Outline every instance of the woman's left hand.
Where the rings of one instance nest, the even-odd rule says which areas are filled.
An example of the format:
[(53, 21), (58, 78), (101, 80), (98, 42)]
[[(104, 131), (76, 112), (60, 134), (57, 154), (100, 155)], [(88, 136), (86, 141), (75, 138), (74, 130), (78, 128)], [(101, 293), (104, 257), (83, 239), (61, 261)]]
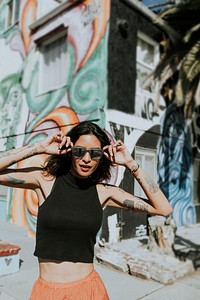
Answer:
[(127, 149), (123, 142), (121, 140), (117, 140), (116, 143), (106, 146), (102, 149), (106, 150), (104, 151), (104, 155), (114, 164), (122, 165), (129, 168), (133, 165), (134, 160), (130, 153)]

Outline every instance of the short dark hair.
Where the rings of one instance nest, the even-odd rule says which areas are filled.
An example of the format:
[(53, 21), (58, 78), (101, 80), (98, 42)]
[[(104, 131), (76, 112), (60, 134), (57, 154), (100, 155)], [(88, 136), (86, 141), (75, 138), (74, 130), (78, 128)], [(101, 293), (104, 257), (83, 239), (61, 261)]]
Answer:
[[(89, 121), (84, 121), (73, 127), (67, 134), (70, 138), (73, 143), (74, 143), (78, 140), (80, 136), (85, 135), (95, 135), (99, 140), (101, 144), (101, 149), (105, 146), (110, 144), (110, 141), (105, 131), (101, 129), (98, 125)], [(71, 152), (63, 155), (53, 155), (49, 156), (45, 162), (43, 169), (44, 173), (48, 175), (58, 176), (66, 174), (70, 170), (71, 164)], [(91, 179), (96, 182), (99, 182), (104, 180), (107, 181), (111, 178), (111, 168), (112, 162), (103, 155), (99, 162), (99, 166), (91, 176)]]

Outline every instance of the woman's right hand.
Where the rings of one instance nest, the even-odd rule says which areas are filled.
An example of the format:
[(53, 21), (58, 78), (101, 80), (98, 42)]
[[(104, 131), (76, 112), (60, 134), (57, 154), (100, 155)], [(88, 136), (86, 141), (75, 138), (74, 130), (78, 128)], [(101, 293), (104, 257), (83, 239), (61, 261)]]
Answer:
[(59, 133), (49, 136), (41, 142), (40, 143), (41, 152), (48, 154), (65, 154), (71, 151), (72, 141), (71, 143), (70, 137), (68, 137), (65, 135), (60, 131)]

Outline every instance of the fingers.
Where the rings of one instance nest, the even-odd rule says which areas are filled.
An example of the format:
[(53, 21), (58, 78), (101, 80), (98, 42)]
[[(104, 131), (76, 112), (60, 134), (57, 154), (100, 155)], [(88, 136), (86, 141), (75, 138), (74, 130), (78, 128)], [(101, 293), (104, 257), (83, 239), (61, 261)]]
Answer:
[(58, 146), (60, 152), (62, 153), (66, 153), (70, 151), (71, 151), (71, 146), (72, 148), (73, 144), (71, 141), (70, 137), (65, 135), (61, 132), (58, 134), (60, 135), (60, 139), (61, 139), (59, 144), (59, 148)]
[(114, 157), (112, 149), (112, 146), (110, 145), (106, 145), (108, 146), (103, 147), (104, 151), (104, 154), (106, 157), (108, 159), (112, 162), (114, 162)]
[(115, 145), (114, 143), (114, 147), (115, 147), (117, 151), (120, 151), (125, 149), (125, 147), (122, 141), (121, 140), (117, 140), (119, 141), (116, 141)]
[(103, 148), (105, 151), (104, 150), (104, 155), (113, 162), (115, 162), (115, 158), (117, 153), (122, 151), (126, 148), (125, 147), (122, 141), (121, 140), (117, 140), (116, 142), (110, 145), (108, 145)]
[(73, 144), (70, 139), (70, 137), (66, 137), (61, 131), (57, 133), (47, 137), (47, 138), (40, 142), (40, 147), (41, 147), (43, 152), (49, 154), (65, 154), (71, 151), (71, 146), (73, 146)]

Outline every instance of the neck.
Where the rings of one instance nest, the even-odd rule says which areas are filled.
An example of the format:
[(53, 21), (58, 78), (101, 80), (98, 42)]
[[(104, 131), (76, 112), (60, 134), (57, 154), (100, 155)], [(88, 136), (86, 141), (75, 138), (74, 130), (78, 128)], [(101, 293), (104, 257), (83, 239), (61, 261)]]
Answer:
[(78, 173), (74, 171), (75, 170), (71, 168), (70, 171), (71, 174), (75, 177), (79, 179), (84, 179), (82, 180), (87, 179), (90, 177), (88, 176), (82, 176), (78, 174)]

